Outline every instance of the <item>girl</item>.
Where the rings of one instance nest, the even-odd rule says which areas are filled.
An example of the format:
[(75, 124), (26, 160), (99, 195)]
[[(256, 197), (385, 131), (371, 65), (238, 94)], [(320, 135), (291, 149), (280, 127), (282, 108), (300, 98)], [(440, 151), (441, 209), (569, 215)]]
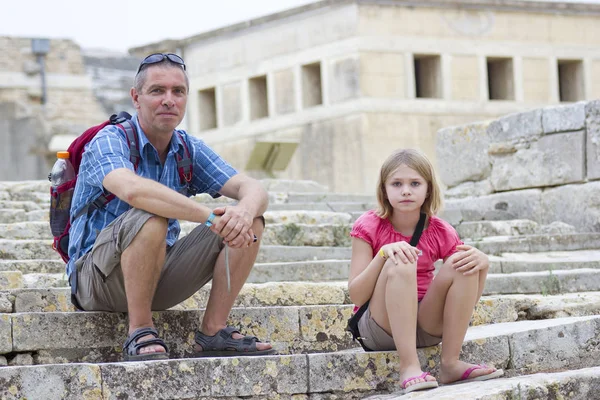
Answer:
[[(354, 304), (361, 305), (370, 300), (368, 307), (358, 322), (359, 332), (365, 346), (372, 350), (397, 350), (400, 362), (399, 366), (401, 386), (405, 393), (439, 386), (437, 380), (428, 373), (422, 372), (415, 348), (436, 345), (443, 341), (439, 382), (447, 384), (460, 381), (485, 380), (501, 376), (504, 371), (482, 365), (469, 364), (459, 360), (459, 355), (474, 307), (483, 291), (489, 265), (488, 257), (477, 249), (463, 244), (455, 230), (446, 222), (435, 216), (442, 206), (442, 198), (432, 165), (422, 152), (410, 149), (396, 151), (386, 160), (381, 169), (377, 189), (378, 210), (365, 212), (355, 223), (352, 230), (352, 254), (349, 281), (349, 293)], [(421, 214), (425, 213), (426, 223), (418, 244), (414, 248), (409, 243)], [(434, 262), (443, 259), (443, 265), (434, 279)]]

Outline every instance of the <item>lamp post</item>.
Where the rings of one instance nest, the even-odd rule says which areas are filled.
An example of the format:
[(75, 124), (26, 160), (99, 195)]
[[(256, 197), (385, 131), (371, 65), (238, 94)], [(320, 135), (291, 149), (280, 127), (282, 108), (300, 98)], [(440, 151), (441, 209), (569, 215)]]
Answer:
[(45, 56), (50, 50), (50, 39), (41, 39), (31, 39), (32, 52), (36, 57), (38, 63), (40, 67), (41, 82), (42, 86), (42, 91), (41, 104), (45, 105), (47, 100), (45, 68), (45, 61), (44, 63)]

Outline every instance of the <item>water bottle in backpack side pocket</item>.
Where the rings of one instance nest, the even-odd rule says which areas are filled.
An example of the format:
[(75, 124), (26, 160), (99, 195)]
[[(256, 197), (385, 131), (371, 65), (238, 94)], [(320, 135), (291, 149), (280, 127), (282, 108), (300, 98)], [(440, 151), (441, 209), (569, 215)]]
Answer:
[(71, 202), (75, 184), (76, 173), (73, 166), (69, 160), (69, 152), (60, 150), (57, 154), (57, 160), (53, 166), (49, 178), (51, 185), (50, 225), (52, 233), (55, 237), (60, 236), (65, 230), (69, 222)]

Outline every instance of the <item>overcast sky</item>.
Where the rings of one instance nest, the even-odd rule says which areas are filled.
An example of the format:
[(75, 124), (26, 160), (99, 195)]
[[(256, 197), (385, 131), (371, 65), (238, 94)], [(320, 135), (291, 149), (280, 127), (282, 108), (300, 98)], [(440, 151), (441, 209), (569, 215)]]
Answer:
[(0, 0), (0, 36), (42, 37), (49, 38), (70, 38), (84, 48), (102, 48), (125, 51), (129, 48), (170, 38), (177, 39), (188, 37), (196, 34), (313, 2), (315, 0), (95, 0)]
[[(124, 51), (130, 48), (170, 38), (178, 39), (309, 3), (316, 0), (95, 0), (0, 0), (0, 36), (44, 37), (49, 38), (70, 38), (84, 48), (101, 48)], [(577, 2), (591, 2), (600, 3), (600, 0), (573, 0)]]

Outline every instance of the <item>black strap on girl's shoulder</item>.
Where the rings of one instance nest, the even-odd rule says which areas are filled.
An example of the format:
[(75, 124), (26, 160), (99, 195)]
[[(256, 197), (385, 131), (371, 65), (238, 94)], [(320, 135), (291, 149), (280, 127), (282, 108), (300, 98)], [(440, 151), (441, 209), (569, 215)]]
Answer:
[(425, 213), (420, 213), (420, 218), (415, 229), (412, 237), (409, 244), (415, 248), (419, 241), (424, 228), (425, 223), (427, 218), (427, 214)]
[[(368, 307), (370, 302), (370, 299), (360, 307), (357, 311), (348, 321), (347, 331), (351, 332), (353, 339), (358, 341), (361, 345), (365, 351), (373, 351), (365, 346), (360, 335), (358, 328), (358, 322)], [(426, 213), (421, 213), (420, 218), (415, 228), (414, 232), (410, 241), (410, 245), (414, 247), (418, 244), (424, 228), (427, 217)]]

